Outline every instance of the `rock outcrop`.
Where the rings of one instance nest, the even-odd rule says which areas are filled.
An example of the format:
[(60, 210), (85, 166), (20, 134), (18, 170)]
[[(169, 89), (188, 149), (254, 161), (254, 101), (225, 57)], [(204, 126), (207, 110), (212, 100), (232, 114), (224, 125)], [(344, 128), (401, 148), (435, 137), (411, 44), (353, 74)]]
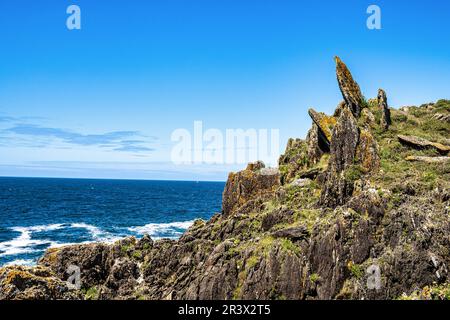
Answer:
[(364, 105), (364, 98), (362, 94), (359, 86), (354, 80), (347, 66), (343, 63), (339, 57), (335, 57), (336, 67), (336, 73), (339, 86), (345, 102), (348, 107), (356, 118), (359, 118), (362, 109)]
[(348, 179), (345, 175), (345, 171), (353, 165), (359, 141), (359, 131), (357, 122), (351, 111), (347, 108), (344, 108), (333, 131), (330, 152), (331, 156), (328, 165), (326, 181), (322, 191), (321, 203), (326, 206), (334, 207), (338, 205), (344, 204), (351, 195), (353, 191), (353, 181)]
[(9, 267), (0, 268), (0, 300), (7, 300), (11, 299), (20, 300), (41, 300), (50, 298), (53, 299), (66, 300), (81, 299), (82, 297), (81, 292), (74, 290), (70, 290), (66, 282), (63, 281), (59, 278), (48, 268), (41, 266), (31, 267), (11, 266)]
[(266, 170), (264, 163), (260, 162), (250, 163), (245, 170), (237, 173), (230, 173), (225, 188), (223, 195), (223, 200), (222, 204), (223, 214), (226, 216), (230, 215), (236, 208), (247, 202), (258, 194), (271, 193), (280, 183), (280, 176), (278, 170)]
[(378, 103), (378, 107), (381, 112), (380, 126), (385, 130), (387, 130), (391, 124), (391, 119), (390, 112), (387, 101), (387, 97), (385, 92), (383, 89), (379, 89), (377, 99)]
[(443, 157), (445, 156), (439, 157), (421, 156), (409, 156), (405, 158), (405, 160), (410, 161), (416, 161), (428, 163), (449, 163), (450, 161), (450, 157)]
[(307, 155), (308, 163), (315, 164), (319, 162), (321, 158), (324, 153), (329, 152), (329, 141), (323, 137), (323, 133), (320, 130), (318, 126), (314, 123), (311, 128), (308, 132), (306, 139), (307, 147)]
[(323, 113), (317, 113), (314, 109), (310, 108), (308, 112), (311, 118), (318, 129), (318, 145), (320, 145), (324, 151), (330, 151), (330, 142), (332, 137), (332, 133), (333, 129), (336, 124), (336, 118), (327, 115)]
[(368, 174), (372, 173), (378, 169), (380, 162), (378, 152), (378, 146), (373, 136), (368, 128), (360, 128), (358, 121), (364, 102), (359, 86), (354, 80), (344, 63), (337, 56), (336, 61), (337, 77), (345, 103), (338, 106), (339, 112), (335, 112), (339, 117), (330, 137), (330, 158), (328, 164), (327, 176), (326, 181), (322, 190), (321, 202), (323, 205), (333, 207), (344, 204), (352, 194), (354, 182), (350, 176), (356, 169)]
[(439, 153), (444, 154), (448, 154), (450, 151), (450, 146), (447, 146), (436, 142), (432, 142), (423, 138), (414, 136), (398, 135), (398, 138), (401, 143), (405, 144), (418, 149), (431, 148), (432, 148), (436, 149)]
[[(372, 121), (382, 113), (377, 101), (388, 103), (385, 98), (369, 100), (365, 103), (360, 90), (346, 66), (337, 58), (337, 77), (345, 102), (340, 103), (332, 117), (311, 110), (313, 125), (306, 140), (290, 138), (285, 153), (279, 158), (279, 169), (266, 168), (262, 162), (251, 163), (244, 171), (230, 174), (224, 191), (222, 212), (215, 215), (208, 221), (197, 220), (178, 240), (165, 239), (154, 241), (147, 235), (140, 239), (126, 238), (112, 244), (85, 244), (49, 249), (35, 267), (0, 267), (0, 299), (399, 299), (449, 299), (450, 277), (450, 170), (448, 157), (438, 153), (447, 153), (446, 143), (450, 134), (450, 125), (441, 119), (450, 113), (450, 100), (440, 100), (436, 103), (409, 107), (403, 111), (390, 109), (391, 123), (387, 128), (384, 121)], [(70, 266), (79, 267), (81, 290), (67, 287)], [(433, 137), (434, 143), (415, 136)]]

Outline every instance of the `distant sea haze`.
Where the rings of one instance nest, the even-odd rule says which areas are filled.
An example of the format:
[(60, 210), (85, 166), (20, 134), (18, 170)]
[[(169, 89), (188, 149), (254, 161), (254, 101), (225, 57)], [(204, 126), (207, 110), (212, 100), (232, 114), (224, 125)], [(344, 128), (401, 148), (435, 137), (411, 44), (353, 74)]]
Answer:
[(133, 235), (139, 237), (147, 232), (153, 239), (166, 238), (178, 238), (197, 218), (208, 219), (221, 208), (221, 199), (224, 183), (220, 182), (153, 181), (133, 180), (54, 179), (50, 178), (0, 178), (0, 266), (12, 264), (34, 265), (47, 248), (79, 243), (98, 242), (112, 242), (123, 237)]

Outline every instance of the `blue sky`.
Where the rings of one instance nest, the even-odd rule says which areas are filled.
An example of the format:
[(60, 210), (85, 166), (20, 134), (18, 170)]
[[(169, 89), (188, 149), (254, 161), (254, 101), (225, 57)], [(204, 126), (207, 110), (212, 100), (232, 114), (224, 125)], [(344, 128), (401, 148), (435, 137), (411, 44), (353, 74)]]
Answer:
[[(425, 1), (372, 1), (188, 0), (141, 1), (107, 0), (39, 1), (1, 0), (0, 8), (0, 176), (25, 176), (204, 180), (226, 180), (226, 172), (240, 166), (175, 166), (170, 162), (171, 134), (177, 127), (192, 130), (194, 121), (201, 120), (206, 128), (280, 129), (280, 153), (289, 137), (304, 137), (311, 124), (306, 112), (309, 107), (331, 114), (341, 98), (335, 78), (333, 56), (338, 55), (347, 63), (367, 98), (374, 97), (379, 87), (386, 89), (391, 106), (418, 104), (449, 97), (450, 73), (450, 2), (445, 0)], [(81, 9), (82, 30), (66, 29), (66, 7), (76, 3)], [(382, 13), (382, 30), (368, 30), (366, 8), (372, 4), (379, 5)]]

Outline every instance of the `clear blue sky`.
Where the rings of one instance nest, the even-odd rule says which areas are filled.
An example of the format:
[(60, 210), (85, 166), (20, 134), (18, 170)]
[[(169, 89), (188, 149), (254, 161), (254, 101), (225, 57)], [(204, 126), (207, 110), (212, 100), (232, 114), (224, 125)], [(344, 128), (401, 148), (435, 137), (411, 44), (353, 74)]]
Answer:
[[(385, 88), (392, 107), (427, 102), (450, 97), (450, 2), (446, 0), (343, 1), (223, 0), (161, 0), (157, 1), (119, 0), (43, 0), (37, 1), (1, 0), (0, 8), (0, 176), (29, 176), (216, 180), (226, 180), (227, 166), (175, 166), (170, 163), (171, 133), (178, 128), (192, 129), (194, 120), (202, 120), (205, 128), (255, 128), (280, 129), (280, 150), (289, 137), (304, 137), (311, 123), (306, 113), (308, 106), (330, 114), (341, 99), (335, 78), (333, 56), (338, 54), (351, 69), (367, 98), (374, 97), (379, 87)], [(82, 29), (70, 31), (66, 28), (66, 8), (73, 3), (81, 7)], [(371, 4), (379, 5), (382, 11), (382, 30), (366, 29), (366, 9)]]

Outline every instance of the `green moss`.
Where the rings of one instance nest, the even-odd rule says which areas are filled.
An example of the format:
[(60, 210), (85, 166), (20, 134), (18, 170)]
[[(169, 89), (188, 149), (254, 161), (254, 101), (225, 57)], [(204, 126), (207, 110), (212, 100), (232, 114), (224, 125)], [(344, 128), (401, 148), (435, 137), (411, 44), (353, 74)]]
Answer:
[(248, 259), (246, 261), (246, 268), (250, 269), (255, 267), (258, 264), (259, 260), (260, 260), (258, 256), (254, 255), (252, 256)]
[(85, 294), (85, 299), (88, 300), (97, 300), (99, 297), (99, 293), (97, 287), (94, 286), (88, 289), (87, 290)]
[(309, 278), (310, 282), (314, 284), (319, 282), (320, 281), (320, 277), (319, 274), (315, 273), (314, 273), (310, 275)]
[(141, 251), (139, 250), (135, 250), (134, 252), (133, 250), (132, 257), (136, 259), (141, 259), (142, 257), (143, 256)]
[(300, 247), (294, 244), (291, 240), (284, 238), (280, 240), (281, 242), (281, 249), (285, 251), (294, 253), (296, 255), (300, 255), (301, 253)]
[(232, 300), (237, 300), (241, 298), (242, 287), (245, 280), (247, 276), (247, 274), (246, 270), (242, 270), (238, 275), (238, 281), (236, 287), (233, 291), (232, 298)]
[(350, 167), (345, 170), (344, 175), (346, 180), (350, 182), (354, 182), (360, 179), (363, 175), (363, 170), (361, 166), (359, 165), (351, 165)]
[(364, 271), (361, 265), (355, 264), (354, 265), (353, 261), (349, 261), (348, 265), (347, 266), (349, 270), (354, 277), (358, 279), (360, 279), (363, 277), (364, 273)]
[(294, 217), (294, 221), (301, 224), (305, 225), (309, 232), (312, 233), (313, 228), (320, 216), (321, 210), (319, 209), (305, 209), (295, 212)]
[(423, 290), (418, 290), (413, 292), (409, 295), (404, 294), (397, 299), (400, 300), (450, 300), (450, 283), (444, 283), (446, 284), (427, 286), (422, 289)]
[(133, 246), (131, 245), (122, 245), (120, 249), (123, 254), (127, 254), (129, 252), (133, 249)]

